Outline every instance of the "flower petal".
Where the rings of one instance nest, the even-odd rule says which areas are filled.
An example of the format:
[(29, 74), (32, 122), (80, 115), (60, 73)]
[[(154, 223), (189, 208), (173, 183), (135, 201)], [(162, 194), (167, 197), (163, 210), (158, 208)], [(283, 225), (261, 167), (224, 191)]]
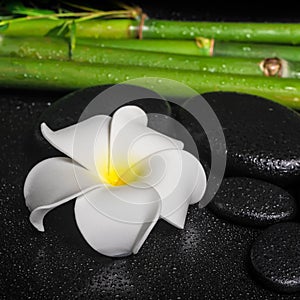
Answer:
[(125, 106), (116, 111), (112, 118), (110, 132), (110, 161), (111, 165), (118, 173), (118, 175), (122, 175), (126, 170), (139, 161), (152, 154), (167, 149), (183, 149), (184, 144), (180, 141), (167, 136), (147, 127), (148, 118), (143, 110), (135, 106)]
[(30, 219), (31, 223), (40, 231), (44, 231), (43, 222), (44, 216), (52, 209), (70, 200), (75, 198), (83, 193), (100, 185), (98, 177), (94, 176), (88, 171), (79, 165), (73, 163), (71, 159), (62, 157), (57, 157), (53, 158), (47, 159), (37, 164), (29, 173), (25, 181), (24, 190), (25, 203), (31, 212)]
[(149, 185), (156, 189), (160, 196), (162, 203), (161, 217), (173, 225), (183, 229), (189, 204), (193, 204), (200, 201), (204, 194), (206, 187), (206, 176), (203, 168), (201, 164), (193, 155), (186, 151), (172, 149), (159, 152), (147, 158), (136, 165), (129, 171), (122, 176), (122, 180), (126, 182), (128, 177), (133, 176), (130, 172), (134, 172), (139, 175), (136, 181), (128, 184), (137, 187), (141, 187), (145, 184)]
[(75, 160), (75, 161), (96, 174), (98, 173), (98, 169), (97, 165), (102, 163), (99, 159), (107, 160), (108, 152), (109, 151), (108, 146), (110, 117), (101, 115), (90, 118), (77, 124), (67, 127), (57, 131), (53, 131), (44, 123), (41, 124), (41, 131), (46, 140), (52, 145), (66, 155)]
[(153, 188), (149, 187), (145, 189), (138, 189), (128, 186), (121, 186), (117, 187), (104, 187), (93, 190), (77, 198), (75, 205), (75, 215), (78, 226), (83, 236), (91, 247), (102, 254), (109, 256), (124, 256), (137, 253), (157, 221), (160, 214), (161, 202), (158, 194)]

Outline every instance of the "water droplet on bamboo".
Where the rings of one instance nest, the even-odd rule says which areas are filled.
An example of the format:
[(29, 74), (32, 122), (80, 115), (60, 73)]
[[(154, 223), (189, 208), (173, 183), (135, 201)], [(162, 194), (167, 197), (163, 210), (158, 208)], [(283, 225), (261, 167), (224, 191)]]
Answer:
[(158, 36), (160, 34), (160, 30), (157, 28), (155, 28), (154, 31)]
[(250, 52), (251, 51), (251, 47), (246, 46), (241, 49), (245, 52)]
[(296, 90), (296, 88), (289, 86), (285, 86), (284, 88), (285, 90), (294, 91)]
[(35, 55), (37, 59), (42, 59), (43, 58), (40, 54), (39, 52), (35, 52)]

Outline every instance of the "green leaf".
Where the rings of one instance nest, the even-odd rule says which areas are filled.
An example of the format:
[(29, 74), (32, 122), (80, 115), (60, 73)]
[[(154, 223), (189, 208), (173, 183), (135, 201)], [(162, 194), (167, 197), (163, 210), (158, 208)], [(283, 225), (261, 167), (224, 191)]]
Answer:
[(26, 7), (22, 4), (22, 2), (20, 1), (7, 1), (6, 5), (4, 6), (7, 11), (12, 12), (14, 10), (22, 9)]
[(19, 1), (11, 1), (13, 2), (9, 2), (6, 6), (6, 9), (13, 14), (17, 14), (29, 16), (41, 16), (45, 15), (54, 14), (55, 12), (51, 10), (41, 9), (26, 7)]
[(70, 30), (68, 26), (67, 27), (68, 23), (66, 20), (66, 22), (62, 22), (64, 23), (60, 25), (53, 28), (47, 32), (45, 36), (56, 37), (64, 37), (68, 34)]
[(70, 30), (69, 23), (70, 22), (66, 21), (60, 26), (62, 27), (58, 30), (57, 35), (58, 36), (65, 36)]
[(1, 26), (1, 21), (10, 20), (14, 18), (14, 16), (12, 15), (0, 15), (0, 24)]
[(3, 31), (5, 31), (9, 26), (9, 24), (5, 23), (7, 24), (1, 25), (0, 23), (0, 32)]
[(40, 9), (31, 8), (27, 8), (22, 10), (12, 12), (18, 14), (23, 14), (29, 16), (39, 16), (50, 15), (55, 14), (55, 12), (50, 10)]
[(73, 53), (74, 48), (75, 50), (76, 40), (76, 24), (74, 20), (73, 19), (72, 23), (69, 24), (70, 36), (70, 49), (69, 53), (70, 59), (72, 59)]

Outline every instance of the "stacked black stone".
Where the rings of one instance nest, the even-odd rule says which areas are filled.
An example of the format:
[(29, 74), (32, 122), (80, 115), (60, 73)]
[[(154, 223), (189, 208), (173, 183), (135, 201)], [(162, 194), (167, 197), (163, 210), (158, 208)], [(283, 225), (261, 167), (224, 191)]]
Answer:
[(227, 142), (228, 156), (226, 173), (228, 177), (224, 179), (218, 192), (208, 207), (218, 216), (232, 222), (245, 226), (264, 227), (272, 225), (263, 231), (253, 243), (251, 251), (251, 261), (255, 276), (271, 289), (283, 292), (293, 292), (300, 291), (300, 223), (289, 222), (293, 220), (297, 222), (297, 208), (299, 204), (296, 188), (300, 185), (300, 117), (298, 113), (268, 100), (248, 95), (242, 95), (234, 93), (210, 93), (203, 96), (210, 104), (221, 122)]

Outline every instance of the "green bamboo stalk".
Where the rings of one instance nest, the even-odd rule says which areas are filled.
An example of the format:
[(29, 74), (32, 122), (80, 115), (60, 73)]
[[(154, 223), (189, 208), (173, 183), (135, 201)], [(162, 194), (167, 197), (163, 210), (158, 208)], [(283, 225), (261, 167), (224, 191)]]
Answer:
[[(89, 20), (76, 23), (76, 38), (92, 38), (97, 39), (101, 38), (108, 39), (137, 38), (137, 32), (131, 27), (138, 23), (136, 20), (126, 19), (113, 19), (111, 20)], [(60, 33), (59, 31), (68, 19), (30, 19), (16, 22), (11, 22), (7, 28), (0, 29), (1, 34), (12, 36), (45, 36), (49, 35), (54, 36), (60, 36), (62, 35), (69, 36), (69, 31), (64, 34)]]
[(208, 40), (208, 42), (203, 38), (198, 38), (194, 40), (168, 40), (150, 39), (146, 40), (126, 39), (104, 39), (100, 41), (96, 41), (89, 39), (82, 38), (77, 41), (78, 44), (123, 49), (129, 49), (153, 52), (173, 53), (186, 55), (209, 56), (227, 56), (238, 57), (257, 58), (278, 57), (289, 60), (300, 61), (300, 48), (297, 46), (292, 46), (272, 44), (250, 43), (224, 42), (217, 40)]
[(244, 43), (232, 43), (216, 41), (215, 42), (213, 54), (215, 56), (223, 56), (246, 57), (251, 58), (255, 57), (258, 58), (275, 57), (279, 57), (284, 59), (296, 61), (300, 61), (300, 50), (299, 46), (276, 45), (266, 44)]
[[(227, 22), (197, 22), (147, 19), (142, 22), (141, 20), (127, 19), (115, 19), (105, 20), (101, 20), (89, 20), (77, 23), (76, 33), (77, 37), (96, 38), (122, 38), (167, 39), (194, 39), (198, 37), (214, 38), (218, 40), (227, 41), (269, 43), (300, 44), (300, 23), (261, 23)], [(8, 28), (3, 27), (3, 33), (14, 36), (24, 36), (28, 35), (43, 36), (50, 33), (55, 33), (63, 24), (67, 20), (61, 19), (54, 20), (48, 19), (30, 19), (22, 21), (9, 23)]]
[(175, 40), (153, 39), (146, 40), (130, 39), (104, 39), (98, 40), (83, 38), (77, 40), (77, 44), (84, 45), (94, 46), (99, 47), (106, 47), (120, 49), (137, 50), (142, 51), (155, 52), (179, 54), (189, 55), (206, 56), (210, 56), (210, 49), (209, 45), (205, 45), (202, 47), (198, 46), (195, 40)]
[[(114, 49), (99, 47), (77, 45), (72, 51), (72, 60), (79, 62), (84, 62), (108, 64), (129, 65), (175, 69), (216, 72), (232, 74), (240, 74), (261, 76), (265, 75), (261, 67), (261, 59), (234, 58), (232, 57), (225, 58), (217, 57), (200, 57), (188, 55), (173, 54), (121, 49)], [(14, 37), (0, 36), (1, 41), (0, 56), (10, 56), (43, 59), (69, 60), (69, 41), (57, 38), (39, 38), (35, 37), (19, 38)], [(282, 65), (282, 77), (300, 78), (300, 63), (285, 61)], [(273, 76), (279, 76), (276, 72)]]
[(140, 78), (144, 78), (144, 85), (151, 88), (151, 83), (148, 82), (149, 77), (153, 83), (153, 77), (158, 77), (156, 82), (166, 94), (178, 96), (178, 91), (163, 85), (163, 78), (175, 80), (188, 86), (200, 93), (216, 91), (227, 91), (251, 94), (261, 96), (295, 109), (300, 109), (300, 81), (295, 79), (285, 79), (250, 76), (232, 75), (216, 73), (201, 72), (186, 70), (170, 70), (158, 68), (150, 68), (134, 66), (123, 66), (117, 67), (113, 65), (94, 64), (63, 61), (40, 60), (19, 58), (0, 57), (0, 86), (4, 88), (15, 88), (65, 90), (71, 90), (93, 86), (97, 85), (122, 83), (130, 79)]
[(181, 39), (193, 39), (197, 37), (213, 38), (219, 40), (226, 41), (249, 42), (272, 43), (295, 44), (300, 44), (300, 23), (267, 23), (227, 22), (199, 22), (160, 20), (155, 20), (149, 19), (144, 22), (143, 38), (148, 39), (146, 38)]

